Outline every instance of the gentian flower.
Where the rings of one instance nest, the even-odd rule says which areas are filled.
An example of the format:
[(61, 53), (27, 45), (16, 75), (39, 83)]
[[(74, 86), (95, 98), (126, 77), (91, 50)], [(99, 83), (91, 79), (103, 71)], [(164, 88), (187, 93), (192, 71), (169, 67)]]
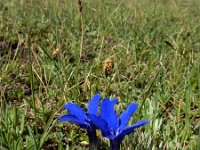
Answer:
[(139, 106), (135, 103), (130, 104), (124, 112), (119, 116), (117, 116), (116, 112), (114, 109), (114, 105), (115, 105), (117, 101), (116, 99), (111, 101), (110, 99), (106, 98), (102, 101), (100, 108), (100, 114), (99, 116), (93, 115), (89, 115), (94, 124), (101, 130), (103, 136), (109, 139), (110, 141), (110, 149), (113, 150), (119, 150), (120, 148), (120, 144), (126, 135), (130, 134), (130, 133), (134, 132), (135, 128), (137, 128), (146, 124), (150, 122), (147, 120), (141, 120), (132, 125), (128, 127), (127, 126), (128, 123), (130, 118), (135, 111), (136, 111), (138, 107)]
[(79, 106), (73, 103), (64, 104), (64, 109), (65, 107), (68, 111), (68, 114), (64, 115), (59, 118), (60, 121), (65, 121), (72, 122), (77, 124), (82, 128), (83, 128), (87, 129), (87, 133), (89, 138), (90, 145), (90, 149), (96, 149), (97, 143), (96, 127), (93, 123), (88, 116), (89, 114), (94, 116), (97, 115), (98, 110), (98, 106), (100, 99), (100, 94), (95, 94), (91, 99), (91, 100), (88, 104), (88, 109), (87, 113)]

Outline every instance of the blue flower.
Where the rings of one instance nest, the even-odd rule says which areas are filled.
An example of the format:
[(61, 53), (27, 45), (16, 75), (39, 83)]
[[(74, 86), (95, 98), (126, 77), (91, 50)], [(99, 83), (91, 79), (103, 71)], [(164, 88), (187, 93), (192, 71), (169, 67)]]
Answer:
[(65, 121), (72, 122), (77, 124), (82, 128), (83, 128), (87, 129), (87, 133), (89, 137), (89, 141), (91, 146), (95, 147), (97, 140), (96, 131), (96, 127), (91, 120), (90, 121), (89, 115), (97, 115), (98, 111), (98, 106), (100, 99), (100, 94), (97, 94), (93, 96), (91, 100), (88, 104), (88, 109), (87, 113), (79, 106), (76, 104), (72, 103), (64, 104), (64, 109), (65, 107), (68, 111), (68, 114), (62, 116), (58, 119), (62, 122)]
[(146, 124), (150, 122), (147, 120), (141, 120), (132, 125), (128, 127), (127, 126), (128, 123), (130, 118), (137, 109), (138, 107), (139, 106), (135, 103), (130, 104), (124, 112), (119, 116), (117, 116), (116, 112), (114, 109), (114, 105), (115, 105), (117, 101), (116, 99), (111, 101), (110, 99), (106, 98), (102, 101), (100, 108), (100, 114), (99, 116), (93, 115), (89, 115), (90, 118), (97, 127), (98, 128), (101, 130), (103, 136), (111, 140), (110, 141), (111, 150), (117, 150), (120, 148), (120, 144), (126, 135), (130, 134), (130, 133), (134, 132), (135, 128), (137, 128)]

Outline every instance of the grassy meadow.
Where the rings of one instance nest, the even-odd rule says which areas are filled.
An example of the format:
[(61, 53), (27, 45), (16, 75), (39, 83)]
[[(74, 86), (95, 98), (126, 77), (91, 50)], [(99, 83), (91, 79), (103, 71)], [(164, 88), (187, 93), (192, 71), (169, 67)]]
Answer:
[[(67, 111), (62, 108), (63, 104), (73, 101), (85, 109), (91, 97), (96, 93), (101, 93), (102, 97), (119, 98), (119, 102), (116, 106), (117, 114), (121, 113), (131, 102), (139, 103), (139, 108), (131, 119), (130, 124), (142, 119), (150, 120), (149, 124), (139, 129), (125, 138), (121, 146), (121, 150), (200, 150), (200, 144), (200, 15), (200, 0), (194, 0), (94, 0), (0, 0), (0, 150), (88, 150), (88, 139), (85, 130), (74, 124), (65, 122), (60, 123), (57, 119)], [(102, 137), (98, 148), (104, 150), (108, 149), (108, 141)], [(97, 136), (101, 137), (100, 131)]]

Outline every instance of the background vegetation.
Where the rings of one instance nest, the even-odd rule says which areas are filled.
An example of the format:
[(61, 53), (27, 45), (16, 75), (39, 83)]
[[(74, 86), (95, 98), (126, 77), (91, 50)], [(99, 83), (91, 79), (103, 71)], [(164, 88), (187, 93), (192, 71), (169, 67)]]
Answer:
[[(122, 145), (122, 149), (150, 150), (155, 149), (172, 150), (200, 150), (200, 144), (200, 25), (200, 0), (108, 0), (85, 0), (81, 1), (73, 0), (0, 0), (0, 6), (0, 133), (0, 150), (45, 149), (59, 150), (66, 149), (88, 149), (86, 132), (74, 124), (60, 123), (57, 118), (67, 112), (62, 108), (63, 104), (72, 101), (85, 108), (91, 96), (97, 93), (101, 93), (103, 97), (118, 97), (120, 101), (116, 108), (119, 114), (130, 103), (134, 101), (138, 103), (140, 108), (132, 118), (131, 123), (141, 119), (151, 120), (150, 124), (138, 130), (134, 133), (126, 137)], [(104, 60), (110, 60), (111, 67), (105, 72)], [(100, 149), (107, 149), (107, 141), (102, 138)]]

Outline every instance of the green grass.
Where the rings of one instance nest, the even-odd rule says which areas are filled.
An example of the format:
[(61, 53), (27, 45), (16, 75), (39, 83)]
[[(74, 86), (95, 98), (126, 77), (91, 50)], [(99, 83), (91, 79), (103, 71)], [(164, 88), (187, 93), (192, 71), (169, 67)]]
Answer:
[[(82, 12), (79, 11), (78, 0), (28, 0), (0, 0), (0, 108), (0, 150), (18, 150), (25, 149), (29, 150), (50, 149), (60, 150), (65, 149), (88, 149), (81, 142), (88, 142), (86, 131), (71, 123), (60, 123), (57, 119), (67, 111), (61, 108), (63, 104), (73, 101), (85, 108), (91, 96), (99, 92), (105, 97), (121, 97), (116, 109), (119, 114), (132, 101), (138, 102), (140, 108), (131, 119), (131, 124), (140, 119), (147, 119), (151, 121), (149, 125), (137, 130), (132, 134), (126, 137), (120, 149), (150, 150), (154, 149), (177, 150), (200, 150), (200, 130), (200, 10), (200, 2), (196, 0), (147, 0), (143, 1), (137, 0), (86, 0), (82, 1)], [(114, 67), (111, 74), (106, 78), (103, 69), (105, 58), (112, 58)], [(57, 57), (52, 55), (56, 49), (60, 50)], [(102, 138), (102, 145), (109, 144), (106, 140)], [(106, 145), (101, 149), (108, 149)]]

